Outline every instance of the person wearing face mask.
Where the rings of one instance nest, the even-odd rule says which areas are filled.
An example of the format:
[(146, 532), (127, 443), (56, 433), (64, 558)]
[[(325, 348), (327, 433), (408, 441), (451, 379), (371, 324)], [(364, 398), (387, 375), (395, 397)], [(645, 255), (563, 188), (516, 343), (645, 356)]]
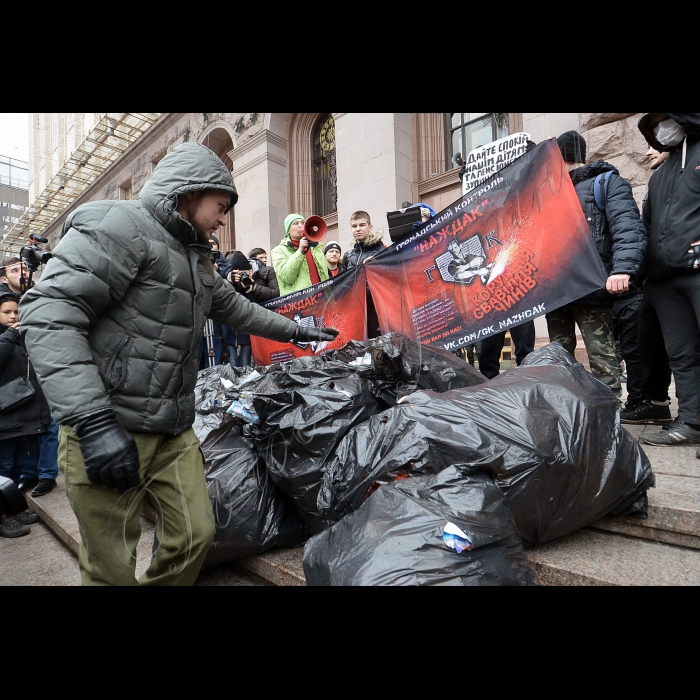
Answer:
[[(672, 422), (669, 392), (672, 374), (660, 324), (656, 311), (643, 294), (639, 294), (636, 303), (637, 328), (636, 339), (637, 356), (642, 367), (643, 378), (639, 393), (641, 398), (636, 404), (631, 402), (629, 393), (626, 407), (619, 416), (622, 424), (666, 424)], [(661, 152), (650, 146), (645, 155), (645, 160), (650, 170), (654, 171), (663, 165), (669, 154), (667, 151)], [(642, 204), (642, 209), (647, 198), (648, 192)]]
[[(647, 196), (643, 206), (643, 219), (649, 238), (646, 260), (646, 279), (643, 290), (644, 300), (649, 302), (657, 313), (675, 382), (679, 408), (677, 419), (657, 433), (641, 436), (643, 442), (654, 445), (700, 444), (700, 113), (645, 113), (638, 122), (638, 128), (653, 149), (669, 154), (664, 164), (655, 171), (649, 181)], [(700, 448), (695, 455), (700, 458)]]
[[(559, 341), (573, 356), (576, 345), (575, 324), (579, 327), (589, 359), (592, 374), (621, 397), (620, 370), (613, 333), (612, 309), (616, 296), (638, 288), (638, 278), (642, 270), (647, 241), (646, 233), (629, 183), (613, 165), (601, 160), (586, 165), (586, 142), (577, 131), (568, 131), (558, 137), (557, 141), (597, 250), (608, 275), (606, 286), (546, 315), (550, 341)], [(596, 198), (596, 181), (600, 184), (599, 205)]]

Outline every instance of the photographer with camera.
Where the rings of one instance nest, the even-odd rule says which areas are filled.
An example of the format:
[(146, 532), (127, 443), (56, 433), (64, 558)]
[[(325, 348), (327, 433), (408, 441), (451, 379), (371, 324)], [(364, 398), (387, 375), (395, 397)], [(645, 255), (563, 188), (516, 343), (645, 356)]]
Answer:
[[(39, 282), (23, 296), (20, 309), (30, 355), (59, 428), (59, 465), (65, 476), (66, 494), (81, 527), (79, 561), (84, 585), (193, 585), (216, 533), (205, 477), (203, 454), (194, 430), (198, 346), (206, 318), (279, 342), (334, 341), (339, 331), (328, 328), (302, 328), (293, 321), (249, 301), (212, 269), (210, 235), (227, 222), (226, 214), (239, 200), (230, 171), (218, 156), (203, 144), (187, 141), (163, 156), (135, 200), (91, 201), (69, 213), (62, 236)], [(159, 546), (146, 572), (136, 581), (136, 553), (141, 534), (140, 515), (145, 501), (159, 514), (156, 533)]]
[(0, 294), (12, 293), (20, 296), (25, 292), (28, 277), (26, 264), (16, 257), (10, 257), (4, 259), (0, 265)]
[[(280, 296), (279, 288), (274, 270), (263, 264), (261, 260), (251, 256), (247, 259), (241, 251), (237, 251), (230, 257), (231, 269), (228, 279), (237, 291), (251, 300), (261, 305), (270, 299)], [(232, 366), (243, 367), (252, 364), (252, 352), (250, 338), (248, 334), (238, 332), (237, 329), (226, 327), (226, 342), (228, 350), (229, 362)]]

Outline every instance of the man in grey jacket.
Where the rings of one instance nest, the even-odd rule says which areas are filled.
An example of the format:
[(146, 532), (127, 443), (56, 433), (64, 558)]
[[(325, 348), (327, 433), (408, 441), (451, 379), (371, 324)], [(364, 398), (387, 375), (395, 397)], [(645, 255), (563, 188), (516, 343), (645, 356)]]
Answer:
[[(193, 430), (198, 347), (206, 317), (249, 333), (280, 341), (333, 340), (338, 332), (332, 329), (303, 329), (284, 317), (249, 301), (212, 269), (209, 240), (238, 198), (230, 173), (217, 155), (199, 143), (184, 143), (162, 158), (137, 200), (89, 202), (68, 216), (61, 239), (39, 282), (23, 296), (20, 313), (30, 355), (55, 420), (60, 425), (59, 464), (65, 475), (66, 492), (82, 532), (79, 559), (84, 585), (186, 585), (194, 582), (214, 536), (214, 524), (205, 482), (202, 453)], [(145, 575), (135, 580), (136, 546), (140, 536), (139, 518), (144, 498), (159, 513), (158, 550)]]

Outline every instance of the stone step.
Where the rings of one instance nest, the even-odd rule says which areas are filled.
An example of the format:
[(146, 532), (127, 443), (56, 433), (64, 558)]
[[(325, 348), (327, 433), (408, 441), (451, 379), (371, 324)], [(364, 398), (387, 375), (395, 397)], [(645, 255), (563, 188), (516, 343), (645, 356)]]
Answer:
[[(536, 585), (700, 585), (700, 549), (696, 545), (699, 538), (696, 479), (684, 473), (678, 474), (657, 473), (658, 487), (650, 491), (650, 520), (642, 521), (626, 518), (607, 519), (552, 542), (527, 550)], [(256, 585), (303, 586), (305, 582), (302, 563), (303, 547), (275, 549), (260, 555), (239, 560), (203, 571), (197, 583), (201, 585)], [(63, 477), (59, 475), (58, 486), (52, 493), (37, 499), (27, 498), (30, 506), (73, 553), (77, 554), (80, 534), (77, 522), (65, 495)], [(144, 572), (150, 560), (153, 537), (153, 512), (146, 512), (141, 521), (143, 534), (137, 553), (137, 576)], [(675, 453), (679, 467), (667, 459), (668, 471), (689, 470), (683, 451)], [(677, 536), (677, 542), (668, 543), (660, 538)], [(628, 531), (623, 532), (613, 529), (627, 527)]]
[[(77, 558), (80, 540), (80, 532), (77, 520), (66, 497), (63, 474), (57, 476), (57, 488), (49, 494), (33, 499), (29, 493), (25, 494), (30, 509), (38, 514), (43, 522), (69, 549)], [(271, 570), (267, 572), (270, 579), (257, 575), (253, 569), (262, 569), (267, 571), (262, 563), (248, 566), (249, 572), (238, 566), (235, 561), (201, 571), (195, 585), (214, 586), (248, 586), (271, 585), (290, 585), (284, 578), (285, 572), (277, 573)], [(141, 519), (142, 536), (137, 548), (136, 578), (140, 577), (147, 569), (151, 560), (155, 528), (155, 511), (145, 509)], [(278, 563), (279, 557), (272, 559)]]
[[(652, 463), (656, 479), (656, 487), (648, 491), (649, 506), (648, 519), (606, 517), (592, 525), (593, 528), (691, 548), (700, 549), (700, 460), (695, 457), (697, 446), (689, 445), (658, 447), (641, 443), (642, 448)], [(660, 426), (624, 426), (637, 438), (648, 432), (659, 432)]]
[[(622, 535), (584, 528), (563, 538), (525, 550), (531, 566), (534, 583), (539, 586), (585, 586), (597, 585), (620, 586), (700, 586), (700, 551)], [(282, 549), (236, 562), (241, 570), (259, 575), (271, 582), (282, 581), (281, 585), (305, 585), (302, 562), (304, 548)]]
[(585, 528), (567, 536), (527, 550), (534, 581), (538, 586), (574, 586), (589, 585), (640, 586), (700, 586), (700, 550), (682, 547), (614, 533)]

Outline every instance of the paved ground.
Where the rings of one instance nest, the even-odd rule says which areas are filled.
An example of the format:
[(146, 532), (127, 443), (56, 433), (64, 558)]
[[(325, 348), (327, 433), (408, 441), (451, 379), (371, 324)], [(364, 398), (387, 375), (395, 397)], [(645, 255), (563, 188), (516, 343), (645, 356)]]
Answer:
[[(81, 586), (81, 581), (77, 557), (54, 534), (43, 522), (32, 524), (28, 535), (12, 539), (0, 537), (0, 586)], [(215, 568), (202, 571), (195, 585), (210, 586), (251, 586), (264, 585), (251, 577), (237, 571), (235, 565), (224, 564)], [(144, 518), (142, 522), (143, 534), (139, 546), (137, 566), (137, 577), (147, 569), (153, 538), (153, 525)]]

